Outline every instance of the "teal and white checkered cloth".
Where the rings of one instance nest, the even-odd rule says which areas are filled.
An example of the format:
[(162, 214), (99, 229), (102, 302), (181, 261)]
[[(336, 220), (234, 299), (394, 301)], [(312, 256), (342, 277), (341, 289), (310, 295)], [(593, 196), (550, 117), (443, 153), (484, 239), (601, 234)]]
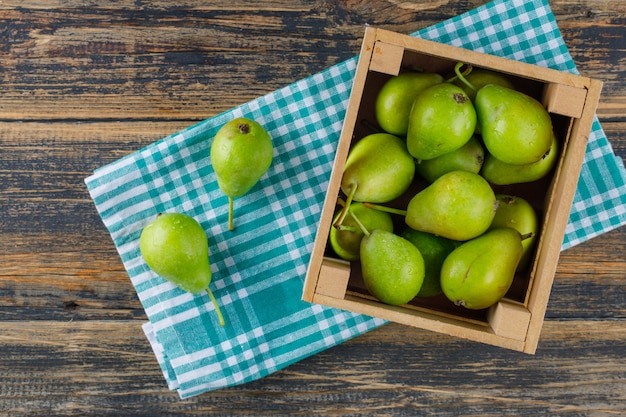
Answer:
[[(383, 320), (299, 301), (357, 63), (356, 57), (172, 135), (98, 170), (85, 181), (96, 207), (113, 240), (150, 321), (143, 326), (169, 386), (185, 398), (211, 390), (255, 380), (309, 356), (382, 325)], [(577, 72), (546, 0), (498, 0), (412, 35), (569, 72)], [(141, 230), (158, 212), (185, 212), (199, 221), (209, 236), (213, 281), (211, 285), (225, 316), (226, 327), (220, 327), (208, 296), (188, 294), (151, 272), (140, 256), (138, 241)], [(626, 223), (626, 170), (614, 154), (596, 118), (562, 248), (566, 249)], [(209, 159), (210, 143), (219, 126), (238, 116), (250, 117), (264, 125), (273, 138), (275, 150), (272, 167), (250, 193), (236, 200), (236, 230), (227, 231), (227, 198), (219, 191)]]

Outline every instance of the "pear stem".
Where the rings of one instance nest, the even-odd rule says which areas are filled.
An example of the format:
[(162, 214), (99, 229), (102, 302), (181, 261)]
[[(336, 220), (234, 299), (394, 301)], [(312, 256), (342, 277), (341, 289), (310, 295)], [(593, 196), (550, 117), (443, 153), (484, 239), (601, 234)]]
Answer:
[(531, 232), (521, 235), (521, 241), (532, 238), (535, 234), (536, 233)]
[(355, 214), (351, 211), (349, 211), (349, 213), (352, 218), (357, 224), (365, 236), (369, 236), (370, 234), (370, 233), (367, 229), (361, 222)]
[(358, 184), (355, 183), (351, 185), (350, 191), (345, 202), (345, 204), (342, 209), (339, 216), (333, 225), (335, 228), (339, 229), (343, 222), (348, 212), (357, 188)]
[(229, 210), (228, 217), (228, 230), (232, 231), (234, 228), (233, 220), (234, 214), (234, 198), (230, 196), (228, 198), (229, 207), (228, 210)]
[(376, 210), (399, 215), (404, 216), (408, 215), (406, 210), (397, 209), (390, 207), (365, 202), (363, 205), (369, 208), (371, 208)]
[[(361, 229), (356, 227), (344, 225), (342, 224), (337, 227), (338, 230), (341, 231), (353, 232), (353, 233)], [(353, 216), (352, 216), (353, 218), (355, 217)]]
[[(462, 75), (466, 76), (471, 72), (473, 68), (472, 66), (468, 64), (466, 69), (461, 73)], [(445, 80), (445, 82), (453, 82), (459, 78), (456, 68), (455, 69), (455, 75), (450, 78)], [(456, 64), (459, 68), (460, 69), (464, 64), (460, 62)]]
[(214, 306), (219, 320), (220, 325), (223, 326), (225, 325), (225, 321), (223, 316), (216, 299), (213, 294), (211, 290), (207, 286), (206, 291)]
[(472, 71), (472, 66), (468, 64), (468, 68), (462, 73), (461, 74), (460, 68), (465, 64), (461, 62), (458, 62), (455, 66), (455, 73), (457, 74), (457, 78), (471, 89), (474, 91), (478, 91), (477, 90), (465, 77), (467, 75)]

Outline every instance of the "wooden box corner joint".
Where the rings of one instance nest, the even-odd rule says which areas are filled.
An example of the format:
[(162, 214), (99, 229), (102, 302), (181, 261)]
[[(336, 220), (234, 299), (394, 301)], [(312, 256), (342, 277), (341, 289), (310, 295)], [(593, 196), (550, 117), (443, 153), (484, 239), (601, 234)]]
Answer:
[(581, 88), (558, 83), (549, 83), (544, 86), (542, 97), (542, 103), (546, 108), (548, 112), (580, 119), (585, 106), (588, 90), (585, 88)]
[(511, 301), (506, 299), (502, 299), (488, 310), (488, 321), (493, 331), (496, 335), (521, 341), (525, 341), (531, 318), (531, 312), (522, 304)]
[(370, 71), (378, 72), (395, 76), (399, 74), (401, 68), (404, 55), (404, 48), (400, 45), (391, 44), (380, 41), (376, 41), (374, 45), (372, 56), (369, 67)]
[(339, 259), (324, 257), (321, 265), (316, 288), (316, 293), (334, 298), (344, 299), (350, 276), (350, 263)]

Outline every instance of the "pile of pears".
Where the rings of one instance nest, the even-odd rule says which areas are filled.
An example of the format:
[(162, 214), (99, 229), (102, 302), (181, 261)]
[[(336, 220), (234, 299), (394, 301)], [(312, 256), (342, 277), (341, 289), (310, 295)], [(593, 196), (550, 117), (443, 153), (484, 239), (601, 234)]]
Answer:
[[(192, 217), (184, 213), (173, 212), (171, 213), (160, 213), (145, 226), (140, 235), (139, 246), (140, 252), (145, 262), (153, 271), (185, 291), (195, 294), (206, 292), (213, 304), (221, 327), (226, 324), (217, 301), (209, 287), (212, 277), (210, 264), (208, 238), (202, 226)], [(245, 117), (240, 117), (229, 121), (220, 127), (211, 144), (210, 157), (219, 187), (229, 200), (228, 230), (234, 230), (233, 200), (242, 196), (252, 189), (269, 168), (272, 161), (273, 147), (271, 137), (264, 127), (256, 121)]]
[(529, 201), (507, 186), (537, 181), (550, 174), (558, 159), (559, 147), (550, 115), (539, 101), (516, 88), (512, 80), (502, 73), (458, 63), (451, 77), (429, 72), (403, 72), (388, 79), (377, 92), (374, 109), (378, 130), (354, 141), (348, 155), (341, 181), (341, 191), (329, 239), (330, 246), (338, 257), (360, 263), (363, 281), (369, 293), (383, 303), (394, 305), (405, 304), (416, 298), (442, 296), (454, 304), (473, 310), (487, 309), (505, 296), (517, 274), (530, 264), (539, 229), (538, 213)]

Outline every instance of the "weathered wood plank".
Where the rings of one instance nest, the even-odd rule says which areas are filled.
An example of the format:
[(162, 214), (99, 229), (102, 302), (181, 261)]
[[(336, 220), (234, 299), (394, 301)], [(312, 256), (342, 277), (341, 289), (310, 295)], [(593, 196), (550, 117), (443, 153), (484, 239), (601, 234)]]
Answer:
[[(408, 34), (487, 2), (483, 0), (457, 2), (361, 0), (347, 2), (311, 1), (183, 1), (2, 0), (0, 8), (0, 288), (0, 414), (18, 416), (51, 414), (71, 416), (238, 415), (526, 415), (605, 416), (626, 414), (625, 377), (626, 228), (618, 229), (562, 253), (537, 355), (529, 356), (392, 324), (310, 358), (262, 380), (183, 401), (168, 390), (140, 326), (146, 317), (113, 245), (92, 204), (82, 180), (95, 169), (192, 124), (357, 55), (365, 23)], [(625, 2), (600, 0), (550, 0), (562, 33), (581, 73), (606, 81), (598, 113), (617, 156), (626, 157)]]
[[(222, 2), (207, 8), (194, 3), (183, 5), (155, 4), (144, 8), (141, 14), (129, 14), (133, 1), (120, 6), (97, 8), (78, 6), (78, 2), (69, 7), (64, 3), (45, 9), (39, 4), (16, 7), (4, 19), (12, 44), (7, 57), (14, 85), (5, 91), (0, 110), (1, 117), (10, 119), (73, 118), (175, 118), (183, 116), (201, 119), (266, 93), (357, 54), (364, 19), (329, 3), (278, 3), (264, 9), (257, 4)], [(332, 26), (334, 19), (339, 26), (353, 19), (359, 23), (350, 31)], [(265, 25), (257, 31), (249, 22), (261, 18)], [(316, 30), (321, 26), (329, 27), (327, 32)]]
[[(168, 391), (139, 324), (126, 321), (56, 322), (47, 321), (21, 322), (0, 322), (0, 353), (12, 369), (0, 368), (0, 409), (12, 416), (37, 415), (47, 412), (72, 416), (97, 414), (123, 416), (244, 414), (249, 415), (339, 415), (456, 415), (459, 409), (470, 416), (533, 415), (619, 415), (626, 411), (623, 388), (626, 366), (622, 360), (626, 342), (626, 328), (618, 321), (548, 321), (536, 356), (529, 356), (397, 325), (390, 324), (289, 367), (264, 379), (238, 387), (208, 393), (186, 401), (178, 401), (176, 394)], [(285, 391), (286, 384), (294, 388)]]
[[(56, 2), (46, 8), (42, 2), (4, 2), (0, 11), (0, 27), (4, 28), (2, 37), (11, 40), (0, 51), (3, 60), (4, 90), (0, 97), (0, 119), (10, 120), (65, 119), (165, 119), (188, 118), (200, 120), (257, 97), (357, 54), (365, 23), (405, 33), (409, 33), (485, 2), (477, 1), (451, 9), (447, 2), (391, 5), (384, 1), (339, 3), (321, 2), (280, 2), (267, 7), (245, 2), (219, 2), (207, 7), (190, 1), (176, 6), (156, 2), (144, 6), (141, 14), (133, 13), (134, 2), (117, 2), (94, 8), (81, 2)], [(609, 10), (606, 2), (563, 1), (552, 4), (562, 26), (562, 31), (576, 61), (585, 75), (597, 77), (607, 82), (605, 96), (609, 103), (625, 104), (624, 83), (620, 70), (621, 44), (626, 8), (622, 2), (613, 2)], [(599, 113), (608, 117), (619, 116), (601, 105)], [(262, 29), (250, 25), (256, 18), (264, 23)]]

